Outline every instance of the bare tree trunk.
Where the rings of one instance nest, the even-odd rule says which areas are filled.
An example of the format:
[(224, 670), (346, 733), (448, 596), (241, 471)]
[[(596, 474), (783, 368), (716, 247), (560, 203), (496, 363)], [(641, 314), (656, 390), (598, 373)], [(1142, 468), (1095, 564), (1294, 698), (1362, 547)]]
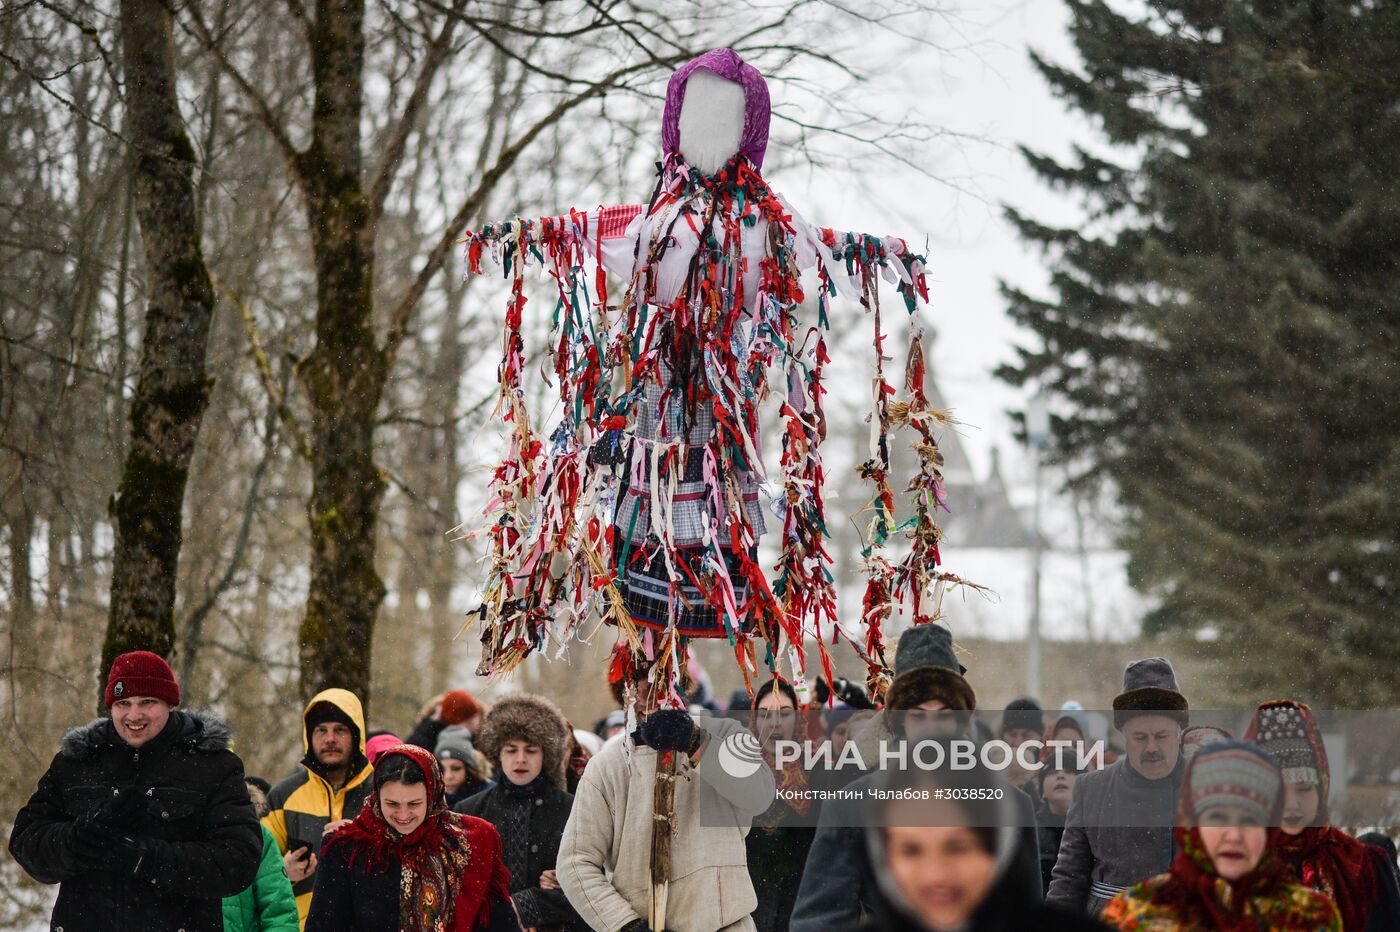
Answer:
[[(437, 392), (451, 401), (446, 407), (440, 438), (436, 438), (437, 454), (431, 481), (436, 487), (430, 498), (437, 514), (456, 517), (456, 492), (463, 476), (459, 457), (461, 404), (459, 399), (466, 359), (462, 324), (465, 286), (457, 284), (448, 290), (449, 313), (433, 381)], [(457, 646), (455, 636), (462, 622), (452, 614), (451, 596), (460, 544), (449, 539), (445, 527), (439, 526), (430, 542), (429, 575), (433, 683), (439, 691), (450, 688)], [(443, 275), (450, 282), (453, 276)]]
[(306, 697), (329, 686), (344, 687), (368, 702), (373, 625), (386, 589), (375, 567), (377, 516), (386, 481), (374, 462), (373, 433), (388, 365), (373, 330), (374, 233), (362, 175), (361, 115), (363, 102), (364, 8), (362, 0), (318, 0), (310, 37), (315, 94), (312, 141), (308, 149), (296, 155), (295, 168), (304, 190), (315, 256), (317, 288), (316, 345), (297, 370), (311, 405), (312, 489), (308, 510), (312, 551), (308, 601), (300, 633), (301, 683)]
[(0, 496), (9, 537), (9, 631), (7, 655), (5, 665), (9, 712), (13, 721), (26, 721), (22, 707), (19, 668), (28, 665), (34, 656), (33, 626), (35, 619), (32, 587), (31, 558), (31, 543), (34, 533), (34, 514), (25, 497), (22, 469), (16, 469), (14, 479)]
[(193, 184), (195, 156), (178, 109), (170, 12), (160, 0), (121, 0), (120, 11), (129, 135), (134, 144), (135, 207), (141, 230), (149, 297), (138, 382), (130, 410), (131, 440), (112, 510), (116, 534), (108, 625), (100, 670), (105, 670), (116, 655), (139, 647), (168, 655), (174, 643), (173, 611), (182, 534), (182, 507), (192, 450), (209, 398), (210, 383), (204, 366), (215, 297), (201, 251)]

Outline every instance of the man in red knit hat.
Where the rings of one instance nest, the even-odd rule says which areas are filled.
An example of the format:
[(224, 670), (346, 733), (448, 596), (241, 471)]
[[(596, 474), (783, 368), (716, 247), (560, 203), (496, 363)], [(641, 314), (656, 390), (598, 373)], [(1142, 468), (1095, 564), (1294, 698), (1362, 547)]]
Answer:
[(179, 928), (191, 932), (222, 932), (222, 898), (238, 894), (253, 882), (262, 855), (262, 838), (244, 780), (243, 764), (230, 749), (232, 731), (213, 715), (178, 709), (181, 691), (167, 662), (153, 652), (135, 651), (116, 657), (108, 677), (104, 699), (112, 715), (70, 730), (32, 797), (15, 819), (9, 847), (13, 856), (35, 880), (61, 884), (51, 927), (99, 932)]

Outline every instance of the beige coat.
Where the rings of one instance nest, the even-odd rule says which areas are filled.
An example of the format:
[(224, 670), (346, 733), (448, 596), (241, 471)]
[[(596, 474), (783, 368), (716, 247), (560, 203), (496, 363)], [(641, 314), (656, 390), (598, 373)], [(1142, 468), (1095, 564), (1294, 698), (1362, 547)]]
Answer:
[[(674, 804), (672, 854), (666, 927), (677, 932), (743, 932), (754, 928), (750, 915), (757, 903), (746, 863), (745, 838), (753, 817), (765, 811), (775, 798), (774, 778), (766, 765), (740, 780), (718, 765), (722, 740), (745, 729), (735, 721), (719, 718), (698, 718), (696, 723), (710, 735), (694, 763), (685, 754), (680, 757)], [(574, 805), (562, 839), (557, 865), (558, 881), (579, 915), (597, 932), (614, 932), (638, 918), (647, 918), (650, 889), (650, 849), (656, 752), (623, 739), (609, 742), (587, 766), (576, 791)]]

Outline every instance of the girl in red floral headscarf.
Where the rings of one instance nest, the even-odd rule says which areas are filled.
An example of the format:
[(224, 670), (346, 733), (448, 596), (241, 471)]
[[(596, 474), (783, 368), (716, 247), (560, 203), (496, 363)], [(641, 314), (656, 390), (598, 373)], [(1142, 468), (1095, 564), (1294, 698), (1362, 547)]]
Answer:
[(495, 828), (484, 820), (451, 812), (446, 806), (440, 768), (434, 756), (422, 748), (404, 744), (386, 750), (375, 766), (373, 794), (355, 819), (329, 837), (323, 848), (305, 932), (519, 932), (520, 926), (508, 894), (509, 873), (502, 859), (502, 844)]
[(1259, 705), (1246, 736), (1274, 755), (1280, 761), (1286, 793), (1282, 816), (1279, 855), (1303, 885), (1331, 896), (1341, 912), (1344, 932), (1373, 932), (1400, 929), (1400, 888), (1382, 853), (1328, 824), (1329, 764), (1314, 715), (1307, 705), (1289, 700), (1275, 700)]

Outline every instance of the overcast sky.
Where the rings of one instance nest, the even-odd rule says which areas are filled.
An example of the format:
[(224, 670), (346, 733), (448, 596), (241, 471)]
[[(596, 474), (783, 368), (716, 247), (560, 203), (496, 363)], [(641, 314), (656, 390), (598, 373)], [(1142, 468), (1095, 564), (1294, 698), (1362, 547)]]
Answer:
[(809, 219), (828, 225), (879, 234), (900, 234), (928, 247), (933, 321), (939, 332), (932, 367), (949, 405), (964, 425), (959, 433), (979, 475), (986, 474), (993, 445), (999, 447), (1009, 480), (1020, 483), (1031, 474), (1026, 456), (1016, 448), (1005, 411), (1022, 403), (1021, 394), (991, 376), (997, 364), (1014, 359), (1014, 345), (1033, 342), (1033, 335), (1012, 325), (996, 287), (999, 277), (1040, 292), (1047, 278), (1040, 256), (1018, 240), (1001, 216), (1001, 203), (1011, 203), (1037, 217), (1063, 223), (1079, 216), (1075, 204), (1041, 186), (1015, 148), (1019, 143), (1057, 156), (1066, 154), (1072, 141), (1092, 143), (1092, 128), (1053, 97), (1027, 57), (1028, 45), (1059, 63), (1077, 61), (1067, 30), (1068, 13), (1058, 0), (990, 0), (930, 23), (930, 39), (941, 48), (907, 56), (897, 75), (883, 76), (872, 94), (874, 105), (894, 114), (907, 105), (928, 125), (957, 135), (935, 141), (921, 162), (941, 180), (928, 179), (907, 168), (886, 164), (879, 171), (889, 179), (873, 186), (871, 198), (854, 188), (841, 172), (801, 172), (787, 169), (772, 180)]
[[(1034, 345), (1036, 337), (1012, 324), (997, 286), (1000, 278), (1036, 293), (1045, 293), (1048, 276), (1041, 256), (1020, 241), (1002, 216), (1002, 204), (1010, 204), (1038, 219), (1070, 226), (1083, 216), (1077, 202), (1042, 185), (1026, 164), (1017, 145), (1064, 159), (1074, 144), (1102, 152), (1092, 125), (1055, 98), (1029, 59), (1028, 47), (1063, 65), (1079, 62), (1068, 33), (1069, 14), (1060, 0), (990, 0), (931, 23), (929, 38), (941, 47), (901, 61), (897, 75), (882, 78), (873, 98), (893, 116), (911, 106), (918, 120), (950, 135), (935, 142), (921, 161), (938, 180), (900, 166), (884, 166), (868, 197), (850, 184), (849, 170), (799, 172), (788, 169), (771, 179), (809, 219), (825, 225), (873, 233), (903, 235), (921, 245), (927, 240), (932, 307), (929, 317), (938, 332), (931, 368), (954, 415), (961, 421), (960, 438), (979, 478), (986, 475), (995, 446), (1015, 504), (1028, 508), (1033, 498), (1033, 461), (1015, 441), (1007, 409), (1022, 407), (1025, 395), (993, 377), (997, 364), (1013, 360), (1016, 344)], [(1043, 626), (1048, 637), (1131, 638), (1146, 602), (1128, 586), (1123, 554), (1106, 553), (1080, 560), (1066, 553), (1047, 558)], [(947, 605), (949, 618), (958, 632), (1004, 638), (1022, 638), (1029, 613), (1030, 555), (959, 549), (955, 535), (943, 547), (947, 568), (995, 589), (993, 599), (957, 599)], [(1052, 501), (1046, 507), (1045, 529), (1053, 545), (1068, 549), (1074, 544), (1069, 503)], [(1091, 544), (1108, 542), (1111, 529), (1090, 530)], [(869, 371), (866, 357), (845, 372)], [(866, 337), (843, 350), (859, 352)], [(1048, 474), (1047, 494), (1057, 478)]]

